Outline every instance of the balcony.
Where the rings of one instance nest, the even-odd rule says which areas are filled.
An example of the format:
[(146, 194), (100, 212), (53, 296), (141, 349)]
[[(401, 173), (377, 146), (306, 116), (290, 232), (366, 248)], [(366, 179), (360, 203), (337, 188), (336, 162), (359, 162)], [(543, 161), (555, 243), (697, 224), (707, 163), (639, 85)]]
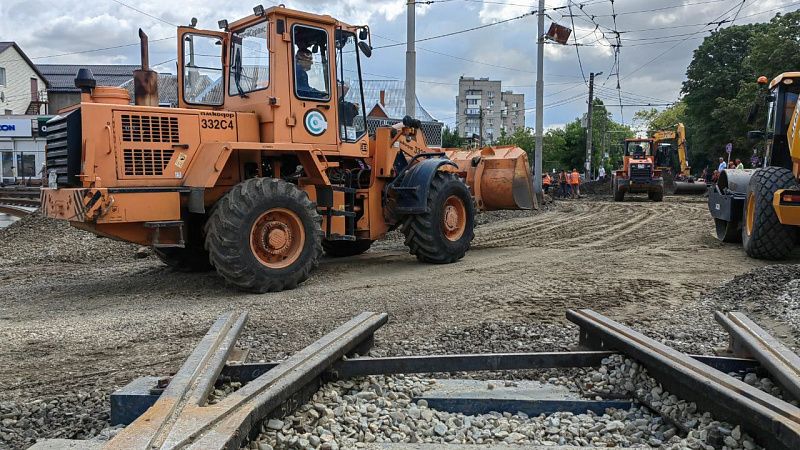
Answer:
[(480, 108), (466, 108), (464, 113), (469, 116), (480, 116)]

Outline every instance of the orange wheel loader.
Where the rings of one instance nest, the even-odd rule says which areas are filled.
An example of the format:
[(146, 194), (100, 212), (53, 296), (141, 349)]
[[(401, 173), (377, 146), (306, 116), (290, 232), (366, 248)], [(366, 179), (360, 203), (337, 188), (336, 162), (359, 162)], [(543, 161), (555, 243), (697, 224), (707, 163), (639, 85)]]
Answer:
[(46, 153), (48, 186), (42, 189), (42, 212), (49, 217), (69, 220), (73, 226), (107, 237), (150, 246), (166, 264), (182, 270), (214, 269), (230, 284), (246, 291), (263, 292), (290, 289), (307, 279), (323, 252), (333, 257), (361, 254), (393, 228), (401, 229), (410, 252), (425, 263), (453, 263), (464, 256), (473, 238), (474, 214), (478, 210), (536, 207), (527, 158), (520, 148), (487, 148), (471, 152), (428, 148), (417, 120), (406, 116), (401, 124), (368, 132), (361, 74), (361, 63), (372, 54), (369, 26), (351, 26), (329, 17), (279, 7), (255, 7), (254, 14), (234, 22), (220, 21), (219, 32), (187, 26), (177, 28), (178, 108), (163, 108), (158, 105), (157, 74), (148, 67), (147, 37), (142, 32), (142, 68), (134, 73), (134, 105), (126, 89), (98, 86), (90, 71), (81, 68), (74, 83), (82, 90), (80, 104), (62, 111), (49, 122)]
[(655, 168), (654, 153), (654, 139), (625, 139), (624, 146), (623, 167), (615, 171), (612, 178), (612, 183), (615, 201), (624, 201), (625, 193), (646, 193), (651, 201), (659, 202), (663, 200), (664, 184), (660, 169)]

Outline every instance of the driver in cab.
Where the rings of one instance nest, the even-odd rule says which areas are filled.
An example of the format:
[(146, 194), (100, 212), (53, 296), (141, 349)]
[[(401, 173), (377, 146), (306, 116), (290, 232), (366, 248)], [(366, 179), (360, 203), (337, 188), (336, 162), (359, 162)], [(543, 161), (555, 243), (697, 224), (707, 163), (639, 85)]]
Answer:
[(308, 72), (314, 64), (311, 51), (307, 49), (299, 49), (295, 55), (296, 63), (295, 78), (297, 94), (302, 97), (318, 99), (322, 99), (327, 97), (327, 93), (317, 90), (309, 85), (308, 76)]

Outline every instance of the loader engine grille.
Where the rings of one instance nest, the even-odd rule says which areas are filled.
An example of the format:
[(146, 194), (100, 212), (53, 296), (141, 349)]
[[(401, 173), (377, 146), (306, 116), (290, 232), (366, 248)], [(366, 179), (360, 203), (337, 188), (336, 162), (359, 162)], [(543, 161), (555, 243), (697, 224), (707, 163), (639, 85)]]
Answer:
[(630, 169), (630, 178), (635, 181), (649, 181), (651, 178), (651, 164), (631, 164)]
[(58, 115), (47, 122), (46, 148), (45, 153), (47, 174), (55, 173), (57, 187), (81, 186), (79, 176), (81, 171), (82, 145), (81, 111), (79, 108), (64, 115)]
[(174, 153), (174, 149), (123, 149), (124, 171), (126, 176), (161, 176), (163, 173)]
[(165, 143), (179, 143), (178, 117), (123, 114), (121, 117), (122, 133), (122, 138), (123, 142), (142, 142)]

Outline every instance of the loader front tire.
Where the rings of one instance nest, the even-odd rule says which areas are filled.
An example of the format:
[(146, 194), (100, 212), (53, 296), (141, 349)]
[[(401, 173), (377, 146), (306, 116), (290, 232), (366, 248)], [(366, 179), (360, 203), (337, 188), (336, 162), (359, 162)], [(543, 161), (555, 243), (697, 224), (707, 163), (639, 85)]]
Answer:
[(317, 266), (322, 250), (321, 218), (307, 194), (291, 183), (271, 178), (252, 178), (239, 183), (218, 202), (206, 226), (206, 245), (211, 261), (219, 273), (228, 283), (242, 290), (259, 293), (280, 291), (294, 288), (308, 278), (310, 272)]
[(354, 241), (338, 241), (322, 240), (322, 246), (326, 255), (332, 257), (347, 257), (361, 254), (367, 251), (370, 247), (373, 241), (368, 239), (361, 239)]
[(625, 193), (620, 187), (618, 182), (615, 180), (613, 184), (614, 192), (614, 201), (616, 202), (620, 202), (624, 201)]
[(405, 236), (405, 243), (411, 253), (423, 262), (438, 264), (452, 263), (462, 258), (468, 250), (474, 235), (474, 220), (475, 212), (473, 200), (467, 187), (455, 174), (444, 172), (437, 172), (432, 179), (427, 199), (427, 213), (406, 216), (403, 220), (401, 230)]
[(663, 189), (659, 190), (657, 190), (648, 192), (648, 197), (650, 201), (657, 202), (661, 202), (663, 199)]
[(772, 204), (774, 194), (777, 190), (787, 188), (794, 188), (796, 184), (794, 176), (790, 170), (782, 167), (767, 167), (755, 171), (750, 180), (744, 207), (744, 223), (742, 227), (742, 241), (744, 249), (749, 256), (758, 259), (775, 260), (786, 259), (791, 253), (794, 248), (796, 237), (796, 231), (794, 227), (781, 224)]

